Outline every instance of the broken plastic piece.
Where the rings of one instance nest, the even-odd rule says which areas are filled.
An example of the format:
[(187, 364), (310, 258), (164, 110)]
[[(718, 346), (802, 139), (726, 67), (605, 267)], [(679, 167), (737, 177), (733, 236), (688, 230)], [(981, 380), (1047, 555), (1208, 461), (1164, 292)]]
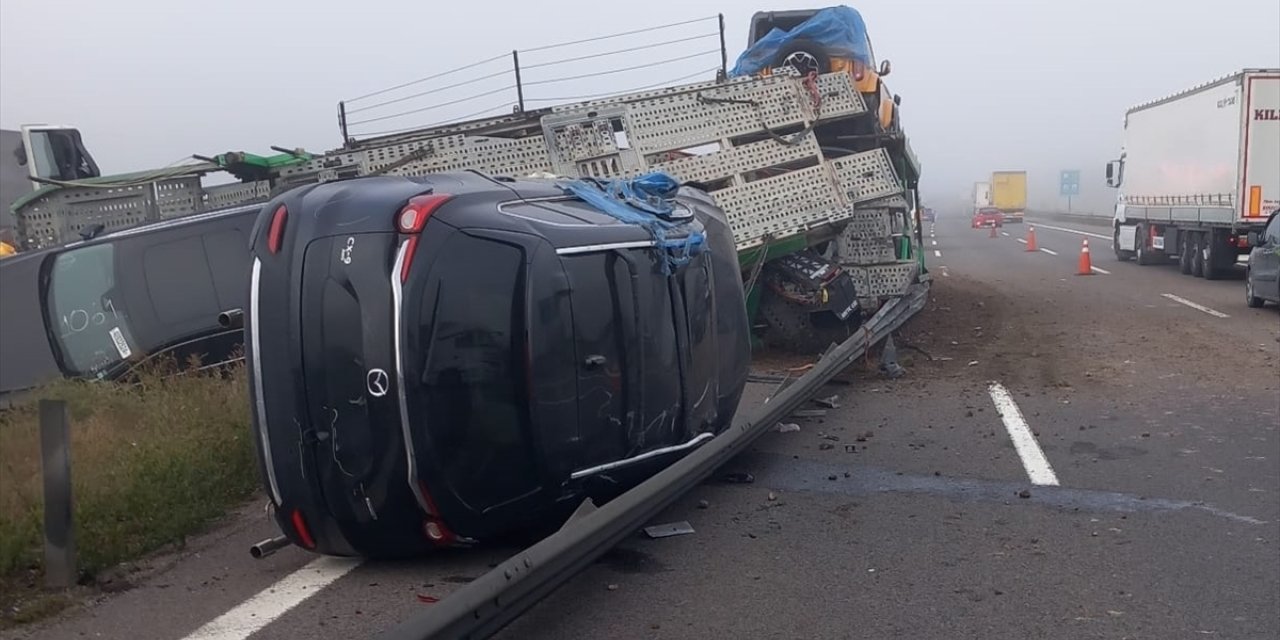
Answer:
[(783, 433), (800, 432), (800, 425), (793, 423), (779, 423), (776, 429), (779, 433)]
[(836, 409), (840, 406), (838, 402), (840, 396), (836, 395), (825, 398), (815, 398), (813, 402), (831, 409)]
[(695, 532), (691, 525), (686, 521), (676, 522), (650, 526), (643, 529), (644, 533), (650, 538), (656, 539), (681, 535), (693, 534)]
[(754, 482), (754, 477), (752, 474), (744, 472), (732, 472), (724, 475), (722, 479), (726, 482), (736, 484), (750, 484)]

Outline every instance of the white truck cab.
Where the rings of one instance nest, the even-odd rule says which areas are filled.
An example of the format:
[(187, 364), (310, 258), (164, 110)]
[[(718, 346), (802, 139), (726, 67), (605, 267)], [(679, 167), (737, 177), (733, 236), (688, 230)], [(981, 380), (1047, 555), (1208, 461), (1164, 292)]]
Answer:
[(14, 202), (44, 185), (55, 182), (70, 182), (100, 176), (100, 171), (95, 161), (84, 146), (79, 130), (73, 126), (42, 124), (22, 125), (18, 130), (0, 130), (0, 241), (16, 248), (16, 224), (11, 208)]

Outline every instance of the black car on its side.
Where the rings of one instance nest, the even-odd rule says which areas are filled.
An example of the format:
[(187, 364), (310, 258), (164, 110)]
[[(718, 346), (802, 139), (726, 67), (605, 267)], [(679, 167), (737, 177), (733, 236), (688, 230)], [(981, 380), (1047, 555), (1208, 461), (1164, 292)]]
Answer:
[[(748, 326), (734, 243), (724, 214), (699, 190), (681, 187), (660, 232), (606, 212), (551, 181), (520, 181), (465, 171), (418, 177), (369, 177), (298, 187), (265, 205), (254, 233), (246, 335), (260, 463), (278, 524), (293, 544), (329, 555), (404, 556), (443, 546), (489, 540), (558, 522), (586, 497), (615, 495), (727, 428), (744, 387), (749, 359)], [(702, 251), (685, 251), (677, 261), (666, 245), (705, 237)]]
[(109, 380), (122, 378), (139, 365), (160, 355), (171, 356), (183, 364), (196, 357), (204, 366), (214, 366), (239, 358), (243, 341), (240, 328), (220, 326), (219, 314), (243, 309), (248, 292), (250, 235), (261, 204), (234, 208), (137, 226), (59, 247), (21, 254), (0, 261), (0, 400), (5, 400), (40, 384), (61, 377)]

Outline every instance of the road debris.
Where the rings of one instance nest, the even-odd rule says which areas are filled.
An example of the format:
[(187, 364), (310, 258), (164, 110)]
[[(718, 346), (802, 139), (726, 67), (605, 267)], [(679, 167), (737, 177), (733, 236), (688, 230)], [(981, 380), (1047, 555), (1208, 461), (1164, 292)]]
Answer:
[(829, 442), (823, 442), (819, 444), (819, 450), (825, 451), (834, 449), (835, 445)]
[(881, 355), (881, 361), (879, 367), (880, 372), (887, 377), (891, 379), (896, 379), (905, 375), (906, 371), (897, 361), (897, 349), (891, 334), (886, 340)]
[(441, 598), (434, 596), (422, 594), (416, 594), (417, 601), (427, 604), (433, 604), (439, 602)]
[(856, 445), (852, 444), (846, 444), (844, 448), (846, 453), (856, 453)]
[(1028, 499), (1031, 497), (1031, 493), (1029, 489), (1022, 489), (1017, 494), (1019, 498), (1024, 499)]
[(812, 418), (825, 417), (827, 414), (827, 410), (823, 409), (802, 409), (792, 412), (791, 417), (796, 418)]
[(769, 492), (767, 496), (767, 500), (772, 502), (777, 500), (777, 495), (773, 492)]
[(705, 510), (709, 508), (709, 502), (706, 500), (699, 500), (697, 504), (697, 509)]
[(722, 481), (733, 484), (749, 484), (754, 483), (755, 478), (752, 474), (744, 472), (731, 472), (722, 476)]
[(619, 589), (620, 588), (618, 584), (610, 584), (605, 588), (609, 591), (615, 591)]
[(813, 399), (814, 403), (821, 405), (830, 409), (837, 409), (840, 407), (839, 402), (839, 394), (823, 398), (817, 398)]
[(775, 430), (780, 433), (800, 432), (800, 425), (793, 423), (779, 423)]
[(685, 521), (648, 526), (643, 529), (644, 533), (651, 539), (656, 539), (682, 535), (692, 534), (695, 532), (689, 522)]
[(967, 366), (971, 367), (979, 365), (979, 361), (975, 360), (969, 362)]

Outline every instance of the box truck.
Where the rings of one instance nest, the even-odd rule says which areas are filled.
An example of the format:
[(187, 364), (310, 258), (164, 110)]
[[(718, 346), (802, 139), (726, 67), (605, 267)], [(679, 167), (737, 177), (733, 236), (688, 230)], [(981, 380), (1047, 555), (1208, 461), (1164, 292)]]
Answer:
[(1026, 203), (1026, 173), (1022, 171), (998, 171), (992, 173), (991, 184), (991, 205), (1001, 211), (1005, 222), (1023, 222)]
[(992, 201), (991, 184), (988, 182), (975, 182), (973, 192), (973, 213), (977, 213), (980, 209), (992, 206)]
[(1125, 116), (1124, 143), (1120, 158), (1106, 164), (1107, 185), (1119, 188), (1113, 219), (1113, 249), (1119, 261), (1135, 260), (1144, 265), (1176, 260), (1182, 273), (1212, 279), (1223, 278), (1250, 249), (1250, 233), (1260, 235), (1270, 214), (1280, 205), (1280, 69), (1245, 69), (1222, 78), (1129, 109)]

